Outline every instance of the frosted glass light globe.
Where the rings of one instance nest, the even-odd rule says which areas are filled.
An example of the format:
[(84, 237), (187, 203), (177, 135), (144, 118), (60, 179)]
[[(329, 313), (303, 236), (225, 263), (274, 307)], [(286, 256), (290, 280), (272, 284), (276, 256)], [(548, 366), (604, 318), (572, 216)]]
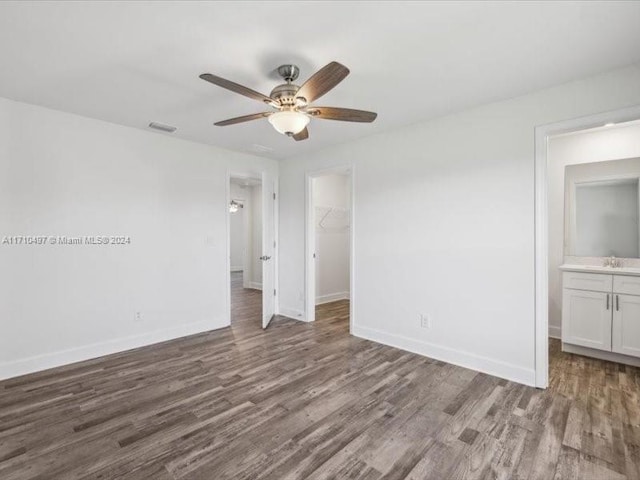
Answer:
[(294, 111), (281, 111), (273, 114), (268, 117), (269, 123), (280, 133), (286, 135), (294, 135), (302, 131), (310, 122), (310, 118), (306, 115), (302, 113)]

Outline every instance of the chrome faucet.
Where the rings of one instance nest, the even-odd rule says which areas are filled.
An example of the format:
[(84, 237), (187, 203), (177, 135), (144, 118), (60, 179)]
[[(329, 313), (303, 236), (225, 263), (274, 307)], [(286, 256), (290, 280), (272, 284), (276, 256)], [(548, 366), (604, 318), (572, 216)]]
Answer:
[(605, 260), (605, 262), (604, 266), (606, 267), (617, 268), (621, 266), (620, 260), (618, 259), (613, 255), (611, 256)]

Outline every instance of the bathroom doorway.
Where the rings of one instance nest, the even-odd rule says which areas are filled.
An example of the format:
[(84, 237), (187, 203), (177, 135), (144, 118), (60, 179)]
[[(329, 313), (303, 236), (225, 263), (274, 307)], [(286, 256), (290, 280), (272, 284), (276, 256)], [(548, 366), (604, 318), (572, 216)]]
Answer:
[[(580, 372), (571, 372), (571, 365), (584, 367), (581, 371), (607, 366), (598, 362), (617, 362), (621, 357), (612, 356), (613, 312), (615, 297), (612, 291), (595, 292), (595, 283), (605, 277), (589, 277), (591, 285), (580, 283), (597, 270), (603, 267), (618, 246), (602, 244), (603, 240), (611, 236), (611, 227), (594, 229), (599, 220), (626, 222), (618, 206), (609, 205), (613, 198), (627, 198), (634, 187), (637, 195), (640, 161), (633, 163), (632, 158), (640, 156), (640, 121), (640, 106), (537, 127), (536, 129), (536, 386), (556, 388)], [(603, 235), (584, 237), (585, 233), (598, 230)], [(640, 260), (627, 257), (623, 263), (630, 265)], [(635, 215), (629, 208), (629, 215), (637, 217), (639, 205), (636, 199)], [(631, 358), (623, 362), (632, 366), (635, 360)], [(636, 230), (635, 241), (640, 238)], [(639, 172), (632, 175), (634, 167)], [(635, 202), (622, 202), (631, 205)]]

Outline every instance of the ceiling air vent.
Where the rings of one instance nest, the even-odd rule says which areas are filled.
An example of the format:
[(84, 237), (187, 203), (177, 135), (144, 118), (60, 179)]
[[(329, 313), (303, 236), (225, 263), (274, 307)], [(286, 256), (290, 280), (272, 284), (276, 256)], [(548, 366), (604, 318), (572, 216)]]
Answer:
[(164, 132), (171, 133), (175, 132), (177, 129), (176, 127), (159, 123), (157, 122), (150, 122), (148, 126), (153, 129), (159, 130)]
[(249, 150), (253, 151), (258, 152), (264, 153), (273, 151), (273, 148), (258, 144), (252, 144)]

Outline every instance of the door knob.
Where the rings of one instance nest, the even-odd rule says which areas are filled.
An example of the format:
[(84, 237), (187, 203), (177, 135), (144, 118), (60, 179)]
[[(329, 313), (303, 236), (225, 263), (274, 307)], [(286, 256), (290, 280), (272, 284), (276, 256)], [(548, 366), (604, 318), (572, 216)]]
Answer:
[(264, 255), (258, 258), (261, 260), (266, 261), (272, 258), (269, 256)]

